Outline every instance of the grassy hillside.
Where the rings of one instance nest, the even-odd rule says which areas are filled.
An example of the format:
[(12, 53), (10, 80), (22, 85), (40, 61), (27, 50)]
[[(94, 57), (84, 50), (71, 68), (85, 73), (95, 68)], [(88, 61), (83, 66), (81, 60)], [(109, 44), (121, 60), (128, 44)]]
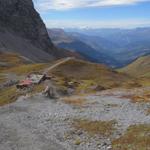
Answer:
[(20, 58), (22, 57), (17, 54), (13, 53), (1, 53), (0, 51), (0, 69), (2, 70), (6, 68), (8, 69), (9, 68), (20, 65), (25, 63), (25, 60), (22, 58)]
[[(104, 65), (98, 64), (93, 63), (76, 59), (72, 58), (62, 59), (58, 61), (56, 61), (52, 63), (31, 63), (24, 59), (20, 56), (16, 54), (7, 53), (5, 54), (0, 53), (0, 70), (1, 68), (0, 77), (0, 82), (2, 83), (11, 80), (19, 80), (21, 76), (22, 77), (26, 76), (27, 74), (32, 72), (34, 71), (38, 72), (42, 72), (47, 68), (54, 65), (55, 67), (49, 71), (49, 74), (53, 75), (54, 79), (54, 82), (58, 88), (62, 92), (68, 92), (69, 89), (73, 89), (74, 94), (75, 93), (86, 93), (93, 92), (120, 87), (130, 88), (139, 86), (134, 79), (129, 77), (123, 73), (119, 73), (111, 69), (110, 69)], [(12, 95), (11, 93), (15, 94), (13, 101), (15, 100), (18, 95), (16, 89), (11, 87), (3, 89), (5, 90), (0, 93), (0, 102), (2, 102), (2, 105), (9, 102), (12, 97), (3, 98), (4, 95), (7, 95), (3, 92), (10, 90), (10, 95)], [(35, 91), (41, 90), (42, 86), (37, 88)], [(7, 75), (12, 76), (11, 79), (7, 78)], [(13, 75), (15, 75), (14, 77), (13, 79)]]
[(33, 71), (39, 71), (49, 66), (49, 64), (45, 63), (32, 63), (25, 58), (15, 53), (0, 53), (0, 70), (1, 70), (0, 75), (0, 79), (1, 81), (3, 77), (4, 79), (4, 75), (1, 74), (2, 73), (13, 73), (18, 75), (22, 75), (27, 74)]
[(132, 63), (125, 67), (119, 70), (121, 72), (123, 72), (128, 74), (132, 76), (139, 77), (150, 77), (150, 55), (146, 56), (141, 57)]
[[(13, 53), (0, 53), (0, 85), (6, 83), (4, 82), (9, 82), (13, 80), (15, 81), (20, 79), (20, 77), (23, 78), (29, 73), (35, 71), (41, 71), (49, 66), (51, 64), (41, 63), (34, 64), (29, 61), (25, 58), (17, 54)], [(26, 94), (19, 91), (18, 91), (15, 86), (12, 86), (0, 88), (0, 106), (10, 103), (14, 102), (17, 98), (23, 94)], [(32, 92), (34, 93), (42, 91), (43, 87), (43, 85), (39, 85), (35, 87), (34, 88)]]
[[(50, 73), (54, 75), (57, 79), (58, 84), (63, 86), (65, 87), (67, 86), (75, 88), (78, 91), (86, 90), (87, 91), (91, 91), (91, 88), (94, 92), (96, 90), (100, 90), (112, 88), (116, 87), (125, 86), (123, 87), (137, 86), (137, 85), (134, 80), (129, 78), (128, 76), (123, 74), (124, 73), (119, 73), (110, 69), (103, 65), (99, 64), (92, 63), (85, 61), (74, 59), (72, 59), (62, 64), (50, 71)], [(71, 86), (70, 84), (71, 82)]]
[(141, 57), (132, 63), (125, 67), (121, 69), (119, 69), (119, 72), (125, 73), (129, 75), (137, 78), (137, 82), (142, 85), (145, 86), (150, 86), (150, 55), (146, 56)]

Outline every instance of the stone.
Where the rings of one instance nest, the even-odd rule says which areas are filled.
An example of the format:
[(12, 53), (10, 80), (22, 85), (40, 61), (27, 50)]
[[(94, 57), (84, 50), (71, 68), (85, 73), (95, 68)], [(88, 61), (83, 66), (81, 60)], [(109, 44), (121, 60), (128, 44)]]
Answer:
[(35, 9), (32, 0), (0, 0), (0, 52), (13, 52), (18, 53), (23, 56), (33, 61), (34, 62), (47, 62), (51, 60), (68, 56), (72, 56), (71, 51), (70, 53), (66, 50), (59, 49), (54, 46), (48, 34), (46, 27), (39, 14)]

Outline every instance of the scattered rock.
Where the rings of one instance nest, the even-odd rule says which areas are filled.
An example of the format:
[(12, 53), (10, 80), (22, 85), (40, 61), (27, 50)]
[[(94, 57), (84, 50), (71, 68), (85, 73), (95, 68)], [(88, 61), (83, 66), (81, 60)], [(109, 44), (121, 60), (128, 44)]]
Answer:
[(81, 140), (79, 138), (75, 140), (74, 144), (76, 145), (80, 145), (81, 144)]

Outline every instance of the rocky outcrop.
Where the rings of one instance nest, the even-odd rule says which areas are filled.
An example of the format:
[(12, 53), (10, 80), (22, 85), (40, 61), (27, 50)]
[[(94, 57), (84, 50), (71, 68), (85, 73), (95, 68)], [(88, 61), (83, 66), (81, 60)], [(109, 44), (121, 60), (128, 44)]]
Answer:
[(32, 0), (0, 0), (0, 51), (10, 51), (17, 52), (21, 54), (26, 57), (27, 57), (36, 61), (43, 61), (52, 59), (66, 55), (66, 54), (67, 53), (62, 50), (57, 49), (52, 43), (49, 37), (45, 26), (40, 16), (36, 11), (33, 4)]

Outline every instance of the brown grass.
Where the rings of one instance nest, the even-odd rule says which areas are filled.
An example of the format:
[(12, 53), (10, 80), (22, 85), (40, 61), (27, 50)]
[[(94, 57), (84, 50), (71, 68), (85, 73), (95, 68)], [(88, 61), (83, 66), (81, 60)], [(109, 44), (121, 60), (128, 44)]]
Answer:
[(6, 71), (9, 72), (16, 73), (18, 75), (22, 75), (29, 74), (31, 72), (37, 72), (41, 71), (49, 66), (47, 65), (49, 64), (41, 63), (39, 64), (33, 64), (23, 65), (16, 67), (11, 68)]
[(149, 87), (150, 85), (150, 76), (148, 77), (138, 78), (137, 80), (139, 84), (140, 84), (144, 87), (147, 87), (145, 86)]
[(104, 136), (108, 137), (108, 136), (112, 135), (115, 129), (115, 127), (114, 127), (116, 123), (117, 122), (113, 120), (111, 121), (95, 121), (85, 120), (77, 119), (75, 120), (74, 121), (73, 126), (78, 130), (82, 130), (86, 132), (91, 136), (97, 135)]
[[(18, 99), (19, 96), (26, 94), (24, 91), (18, 91), (15, 86), (13, 86), (11, 87), (5, 88), (1, 90), (0, 91), (0, 106), (1, 106), (14, 102)], [(33, 90), (32, 88), (31, 93), (29, 91), (29, 95), (30, 93), (31, 95), (37, 93), (42, 92), (44, 89), (44, 84), (40, 84), (38, 85), (34, 85)]]
[(0, 53), (0, 61), (3, 62), (7, 63), (12, 66), (12, 65), (15, 66), (13, 65), (19, 66), (17, 65), (23, 64), (23, 60), (18, 54), (14, 53)]
[(126, 77), (122, 75), (120, 75), (117, 73), (112, 71), (105, 66), (103, 65), (91, 63), (83, 61), (77, 60), (69, 60), (69, 61), (65, 63), (60, 65), (60, 66), (56, 68), (51, 72), (58, 76), (68, 78), (73, 78), (79, 80), (93, 80), (97, 79), (102, 80), (100, 79), (110, 80), (110, 81), (114, 79), (114, 78), (118, 79), (117, 78), (120, 77), (119, 79), (124, 78)]
[(6, 88), (2, 90), (0, 90), (0, 106), (2, 106), (13, 102), (17, 100), (17, 99), (21, 94), (17, 91), (15, 86), (7, 88)]
[(98, 88), (96, 87), (101, 87), (104, 89), (110, 89), (114, 88), (119, 87), (131, 88), (139, 86), (139, 84), (135, 82), (135, 80), (122, 73), (119, 73), (110, 69), (105, 66), (100, 64), (96, 64), (88, 62), (75, 59), (72, 59), (60, 65), (49, 72), (51, 74), (52, 74), (56, 77), (57, 77), (59, 87), (60, 86), (68, 88), (67, 87), (65, 83), (66, 83), (66, 79), (72, 82), (76, 82), (80, 84), (74, 86), (75, 92), (75, 93), (79, 94), (80, 93), (91, 93), (96, 92)]
[(120, 105), (116, 104), (107, 104), (104, 106), (115, 108), (113, 107), (118, 107)]
[(6, 82), (7, 80), (5, 76), (0, 74), (0, 84)]
[(1, 62), (5, 64), (6, 64), (6, 66), (4, 65), (5, 66), (0, 66), (0, 68), (1, 72), (6, 73), (10, 73), (10, 72), (14, 73), (18, 75), (22, 75), (32, 72), (36, 72), (41, 71), (49, 66), (49, 64), (43, 63), (32, 64), (23, 59), (20, 55), (13, 53), (0, 53), (0, 62)]
[(146, 115), (150, 115), (150, 108), (146, 111)]
[(145, 91), (141, 93), (138, 93), (127, 95), (122, 96), (121, 98), (123, 98), (132, 99), (130, 100), (134, 103), (139, 102), (150, 102), (150, 92), (149, 91)]
[(71, 98), (64, 98), (63, 101), (64, 103), (75, 106), (82, 106), (86, 104), (86, 100), (85, 99), (77, 98), (73, 98), (69, 97)]
[(129, 127), (125, 134), (121, 137), (117, 139), (112, 142), (113, 148), (113, 150), (149, 150), (150, 148), (150, 124), (144, 125), (144, 124), (142, 125), (134, 125)]
[(150, 64), (150, 55), (146, 56), (144, 56), (139, 58), (132, 63), (127, 66), (118, 70), (121, 72), (123, 72), (135, 77), (150, 77), (150, 66), (149, 68)]
[(40, 84), (36, 85), (33, 87), (32, 94), (39, 93), (43, 91), (45, 87), (44, 84)]

